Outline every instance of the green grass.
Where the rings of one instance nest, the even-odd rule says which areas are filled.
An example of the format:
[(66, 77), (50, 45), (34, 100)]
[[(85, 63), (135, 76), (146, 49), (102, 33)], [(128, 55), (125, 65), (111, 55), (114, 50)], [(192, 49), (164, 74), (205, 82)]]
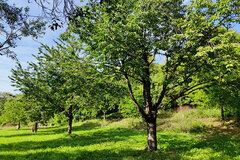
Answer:
[(165, 128), (163, 126), (167, 127), (163, 121), (169, 124), (175, 123), (180, 125), (182, 123), (176, 119), (178, 113), (172, 113), (170, 114), (165, 114), (165, 118), (162, 114), (162, 123), (157, 134), (159, 153), (145, 152), (144, 151), (147, 142), (146, 131), (142, 128), (144, 124), (140, 119), (125, 119), (119, 122), (108, 121), (92, 120), (81, 123), (75, 123), (73, 127), (73, 134), (70, 136), (66, 134), (67, 131), (66, 126), (41, 127), (37, 133), (31, 133), (29, 128), (24, 128), (18, 131), (14, 128), (0, 129), (0, 160), (28, 159), (31, 160), (37, 159), (46, 160), (64, 160), (68, 159), (85, 160), (104, 159), (114, 160), (112, 159), (127, 160), (141, 159), (143, 160), (160, 159), (165, 160), (169, 159), (176, 160), (181, 159), (183, 160), (188, 159), (211, 160), (209, 159), (230, 160), (240, 160), (240, 137), (236, 134), (223, 134), (220, 129), (214, 127), (208, 128), (199, 132), (188, 132), (183, 130), (179, 132)]

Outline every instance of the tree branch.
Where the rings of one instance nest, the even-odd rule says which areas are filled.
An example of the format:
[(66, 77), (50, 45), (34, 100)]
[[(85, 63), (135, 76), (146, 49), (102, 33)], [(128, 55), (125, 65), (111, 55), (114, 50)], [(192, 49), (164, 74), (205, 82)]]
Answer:
[(132, 87), (127, 74), (124, 74), (128, 87), (130, 96), (134, 103), (137, 108), (141, 114), (141, 115), (145, 120), (147, 117), (147, 116), (143, 109), (141, 107), (137, 102), (134, 96), (132, 89)]
[[(207, 86), (196, 88), (194, 88), (204, 84), (210, 83), (212, 81), (207, 81), (209, 82), (203, 82), (195, 85), (189, 88), (187, 88), (183, 91), (172, 97), (175, 97), (168, 103), (167, 104), (167, 105), (173, 102), (174, 101), (175, 101), (180, 98), (184, 96), (188, 95), (193, 92), (197, 90), (205, 88)], [(187, 92), (189, 93), (186, 93)]]
[(153, 63), (155, 59), (157, 52), (157, 50), (155, 50), (154, 53), (153, 58), (150, 62), (149, 65)]
[[(161, 103), (164, 97), (167, 90), (167, 84), (165, 84), (167, 83), (163, 84), (162, 90), (159, 97), (158, 97), (157, 101), (153, 106), (155, 109), (156, 107), (158, 111), (158, 107)], [(168, 70), (169, 72), (168, 67), (168, 56), (166, 59), (166, 67), (165, 76), (165, 80), (168, 79)]]

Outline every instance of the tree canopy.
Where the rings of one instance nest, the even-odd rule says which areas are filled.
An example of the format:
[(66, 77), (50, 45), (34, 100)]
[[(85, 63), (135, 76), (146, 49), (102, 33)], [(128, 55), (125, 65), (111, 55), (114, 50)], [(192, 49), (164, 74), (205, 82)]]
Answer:
[[(109, 4), (105, 2), (101, 5), (96, 5), (92, 2), (82, 7), (77, 7), (77, 14), (71, 20), (69, 24), (68, 30), (76, 34), (84, 45), (87, 56), (94, 61), (98, 62), (103, 69), (108, 68), (124, 76), (129, 89), (130, 97), (147, 123), (148, 139), (148, 149), (153, 150), (157, 150), (156, 135), (156, 118), (157, 110), (171, 102), (192, 92), (215, 80), (214, 78), (207, 75), (202, 77), (206, 72), (216, 69), (216, 64), (219, 58), (215, 55), (224, 50), (223, 41), (217, 42), (216, 41), (218, 52), (214, 52), (214, 46), (211, 46), (211, 42), (221, 38), (222, 27), (229, 28), (233, 22), (239, 22), (239, 2), (233, 1), (218, 1), (214, 2), (209, 0), (201, 1), (192, 1), (189, 7), (184, 6), (182, 1), (172, 1), (164, 0), (160, 1), (150, 0), (147, 1), (143, 0), (136, 1), (130, 0), (125, 1), (117, 0), (116, 3)], [(157, 98), (153, 98), (152, 87), (154, 84), (152, 80), (150, 67), (154, 62), (156, 55), (163, 56), (166, 62), (163, 67), (163, 78), (160, 84), (160, 91)], [(137, 81), (142, 85), (143, 91), (142, 95), (145, 103), (141, 105), (134, 95), (132, 84), (133, 81)], [(235, 42), (228, 38), (228, 41), (234, 51), (224, 53), (232, 56), (239, 47)]]

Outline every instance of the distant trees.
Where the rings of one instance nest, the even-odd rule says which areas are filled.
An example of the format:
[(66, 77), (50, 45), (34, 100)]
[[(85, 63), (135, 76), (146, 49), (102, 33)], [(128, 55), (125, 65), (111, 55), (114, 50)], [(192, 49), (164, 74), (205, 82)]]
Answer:
[(8, 99), (13, 97), (15, 96), (10, 93), (6, 92), (0, 92), (0, 124), (4, 123), (3, 122), (3, 120), (2, 115), (4, 110), (4, 106)]
[(20, 129), (20, 124), (22, 123), (26, 124), (30, 122), (30, 123), (34, 123), (34, 125), (33, 127), (35, 132), (37, 132), (37, 126), (39, 122), (43, 123), (43, 122), (48, 120), (50, 118), (47, 116), (47, 112), (44, 110), (43, 109), (43, 105), (35, 101), (28, 99), (23, 95), (15, 95), (17, 96), (8, 97), (2, 108), (0, 118), (0, 123), (3, 124), (12, 123), (17, 124), (17, 129)]
[(207, 54), (215, 60), (213, 61), (210, 59), (208, 60), (212, 62), (211, 70), (196, 77), (197, 78), (207, 77), (213, 80), (209, 84), (208, 88), (204, 88), (201, 92), (190, 95), (190, 98), (186, 98), (193, 103), (200, 105), (218, 107), (221, 109), (221, 116), (223, 121), (225, 119), (225, 115), (224, 111), (227, 110), (226, 114), (232, 114), (239, 117), (239, 101), (239, 76), (240, 52), (239, 47), (240, 49), (240, 34), (235, 31), (230, 29), (225, 29), (219, 26), (218, 32), (218, 36), (210, 40), (210, 46), (203, 48), (201, 48), (198, 56), (204, 57)]
[(4, 105), (6, 102), (8, 98), (14, 97), (15, 96), (10, 93), (6, 92), (0, 92), (0, 117), (1, 115), (2, 110), (3, 112)]
[[(28, 69), (23, 69), (19, 63), (17, 70), (12, 70), (13, 74), (11, 77), (12, 80), (16, 85), (26, 96), (49, 108), (42, 108), (42, 110), (47, 110), (51, 113), (56, 113), (61, 112), (68, 117), (68, 133), (71, 134), (72, 123), (73, 117), (73, 113), (77, 105), (75, 101), (76, 96), (84, 94), (83, 90), (86, 86), (85, 82), (88, 77), (84, 74), (85, 72), (84, 67), (88, 67), (86, 63), (86, 66), (78, 55), (79, 50), (76, 44), (73, 43), (66, 46), (62, 40), (55, 49), (54, 47), (51, 48), (46, 45), (44, 45), (40, 48), (39, 53), (36, 57), (37, 63), (29, 63)], [(74, 45), (75, 47), (71, 46)]]
[(100, 109), (105, 112), (114, 104), (111, 101), (105, 102), (108, 94), (112, 93), (111, 97), (121, 94), (121, 84), (114, 83), (110, 82), (104, 74), (97, 70), (97, 67), (80, 56), (81, 47), (81, 43), (67, 38), (62, 35), (62, 38), (57, 42), (57, 46), (51, 48), (43, 44), (39, 51), (39, 54), (35, 56), (37, 61), (36, 63), (30, 62), (27, 69), (23, 69), (19, 63), (17, 69), (12, 70), (13, 75), (10, 77), (15, 86), (29, 98), (44, 106), (40, 109), (52, 113), (63, 113), (68, 119), (68, 134), (71, 134), (72, 128), (72, 123), (75, 113), (77, 113), (80, 108), (88, 108), (89, 105), (96, 110)]
[(17, 129), (20, 129), (20, 126), (21, 122), (26, 122), (27, 118), (26, 110), (27, 110), (26, 106), (22, 100), (21, 97), (22, 99), (21, 95), (17, 95), (16, 97), (8, 98), (5, 104), (4, 103), (4, 108), (2, 113), (1, 118), (3, 122), (1, 123), (14, 123), (18, 124), (17, 127)]

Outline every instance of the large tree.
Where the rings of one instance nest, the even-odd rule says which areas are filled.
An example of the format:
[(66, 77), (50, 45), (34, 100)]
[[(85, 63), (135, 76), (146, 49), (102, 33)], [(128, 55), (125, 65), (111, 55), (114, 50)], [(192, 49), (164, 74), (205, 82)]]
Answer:
[[(221, 1), (213, 2), (209, 0), (199, 1), (190, 1), (193, 3), (186, 9), (181, 0), (129, 0), (125, 1), (119, 0), (114, 1), (97, 5), (92, 1), (86, 5), (76, 9), (75, 15), (71, 17), (68, 29), (78, 36), (80, 41), (84, 44), (85, 52), (89, 58), (98, 63), (103, 69), (107, 69), (124, 76), (129, 92), (131, 98), (147, 125), (148, 143), (148, 150), (157, 150), (156, 124), (157, 112), (158, 110), (181, 97), (186, 95), (200, 88), (214, 80), (211, 76), (201, 76), (215, 67), (214, 62), (217, 57), (211, 57), (210, 53), (214, 54), (214, 51), (206, 51), (206, 56), (201, 56), (211, 40), (218, 36), (220, 26), (230, 27), (229, 25), (234, 19), (236, 23), (239, 15), (239, 3), (235, 1)], [(162, 77), (159, 82), (153, 84), (151, 66), (158, 54), (165, 61), (161, 71)], [(145, 102), (141, 105), (135, 95), (131, 84), (136, 82), (142, 85), (142, 95)], [(160, 88), (157, 96), (153, 95), (153, 88), (157, 86)]]

